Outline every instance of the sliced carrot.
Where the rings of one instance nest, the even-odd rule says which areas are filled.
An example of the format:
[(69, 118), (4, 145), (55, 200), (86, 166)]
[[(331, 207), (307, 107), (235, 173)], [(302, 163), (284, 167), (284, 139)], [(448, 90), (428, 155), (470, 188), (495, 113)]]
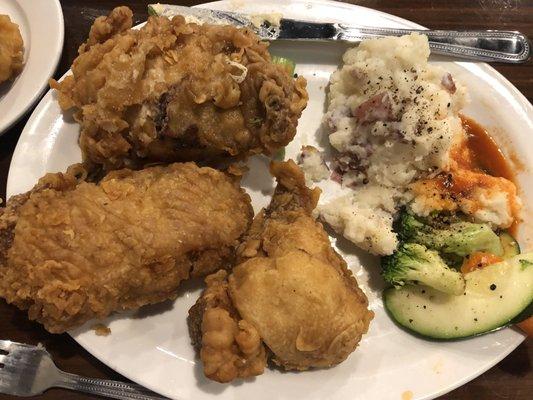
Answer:
[(529, 338), (533, 337), (533, 317), (529, 317), (529, 318), (517, 324), (517, 326), (527, 334)]
[(461, 272), (464, 274), (474, 271), (475, 269), (482, 268), (488, 265), (503, 261), (502, 258), (493, 254), (484, 252), (475, 252), (466, 257), (461, 267)]

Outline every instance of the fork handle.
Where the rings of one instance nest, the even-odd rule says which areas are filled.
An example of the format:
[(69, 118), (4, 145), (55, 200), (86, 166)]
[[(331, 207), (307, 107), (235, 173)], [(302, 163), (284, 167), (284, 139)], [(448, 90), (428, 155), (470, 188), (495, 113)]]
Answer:
[(59, 379), (54, 386), (81, 392), (122, 400), (169, 400), (165, 397), (163, 397), (137, 384), (126, 383), (117, 381), (83, 377), (76, 375), (62, 372)]

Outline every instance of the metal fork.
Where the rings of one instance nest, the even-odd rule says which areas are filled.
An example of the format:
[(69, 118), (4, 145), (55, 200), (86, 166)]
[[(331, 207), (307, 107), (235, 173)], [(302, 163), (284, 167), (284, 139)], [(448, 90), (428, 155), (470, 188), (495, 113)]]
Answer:
[(109, 380), (82, 377), (59, 370), (54, 363), (50, 355), (44, 347), (18, 343), (7, 340), (0, 340), (0, 393), (27, 397), (41, 394), (49, 388), (58, 387), (100, 396), (117, 399), (132, 400), (161, 400), (166, 399), (138, 385)]

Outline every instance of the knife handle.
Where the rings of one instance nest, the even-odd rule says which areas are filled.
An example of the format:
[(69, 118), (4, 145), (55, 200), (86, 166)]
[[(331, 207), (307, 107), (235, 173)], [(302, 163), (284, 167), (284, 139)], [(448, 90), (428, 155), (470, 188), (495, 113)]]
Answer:
[(514, 31), (481, 30), (473, 31), (424, 30), (416, 30), (383, 28), (355, 27), (338, 23), (337, 40), (356, 41), (372, 37), (393, 36), (399, 36), (409, 34), (414, 32), (427, 35), (432, 53), (448, 55), (482, 61), (512, 63), (521, 63), (526, 61), (530, 58), (531, 47), (528, 39), (524, 34)]

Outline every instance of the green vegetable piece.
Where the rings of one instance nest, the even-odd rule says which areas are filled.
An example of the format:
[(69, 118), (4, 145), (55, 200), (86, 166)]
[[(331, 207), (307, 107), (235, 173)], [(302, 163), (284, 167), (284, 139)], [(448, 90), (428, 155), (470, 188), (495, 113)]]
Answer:
[(465, 287), (465, 283), (462, 274), (448, 267), (444, 261), (437, 252), (417, 243), (402, 243), (399, 247), (393, 254), (382, 258), (382, 266), (383, 270), (382, 274), (385, 280), (396, 287), (400, 287), (406, 284), (422, 284), (428, 286), (445, 293), (459, 295), (463, 293)]
[(148, 14), (151, 16), (157, 16), (158, 14), (153, 5), (148, 5)]
[(408, 212), (404, 212), (400, 217), (398, 233), (402, 241), (419, 243), (431, 249), (448, 254), (453, 254), (463, 257), (477, 251), (481, 251), (490, 253), (499, 256), (503, 256), (503, 248), (499, 237), (492, 230), (488, 224), (483, 224), (467, 222), (463, 221), (450, 223), (443, 227), (435, 227), (425, 223)]
[(520, 247), (518, 243), (514, 237), (507, 232), (503, 232), (499, 234), (500, 239), (503, 249), (503, 258), (508, 259), (513, 257), (521, 253)]
[(276, 152), (273, 157), (273, 160), (278, 161), (282, 161), (285, 159), (286, 149), (287, 148), (283, 147)]
[(271, 59), (273, 64), (278, 64), (284, 67), (290, 75), (293, 75), (295, 70), (295, 62), (289, 59), (283, 57), (277, 56), (272, 56)]

